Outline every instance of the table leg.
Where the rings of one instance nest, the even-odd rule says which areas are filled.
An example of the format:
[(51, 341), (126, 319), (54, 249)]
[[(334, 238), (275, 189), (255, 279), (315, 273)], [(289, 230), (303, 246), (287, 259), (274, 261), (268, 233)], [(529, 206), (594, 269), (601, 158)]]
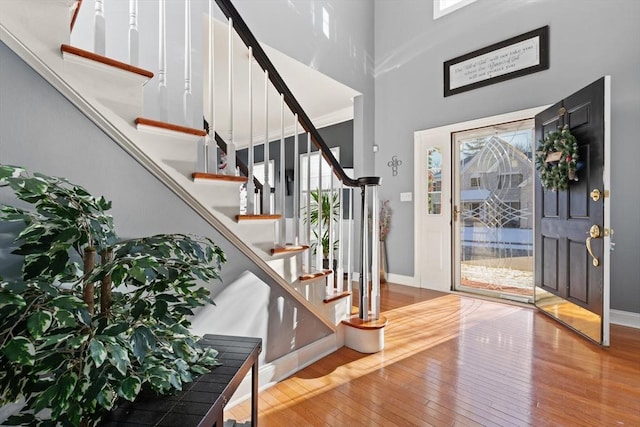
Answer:
[(258, 362), (256, 359), (252, 367), (252, 384), (251, 401), (252, 405), (251, 410), (251, 423), (252, 427), (257, 427), (258, 421)]

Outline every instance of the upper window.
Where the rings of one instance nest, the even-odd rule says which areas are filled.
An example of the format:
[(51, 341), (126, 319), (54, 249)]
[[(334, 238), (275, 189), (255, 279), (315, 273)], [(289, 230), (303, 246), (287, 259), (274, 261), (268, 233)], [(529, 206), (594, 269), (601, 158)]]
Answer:
[(477, 0), (433, 0), (434, 7), (433, 14), (434, 19), (437, 19), (445, 15), (463, 7), (476, 1)]

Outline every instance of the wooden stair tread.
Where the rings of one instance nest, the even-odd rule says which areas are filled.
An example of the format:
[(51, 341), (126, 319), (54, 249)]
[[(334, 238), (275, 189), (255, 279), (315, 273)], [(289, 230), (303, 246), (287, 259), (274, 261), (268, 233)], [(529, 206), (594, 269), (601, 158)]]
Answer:
[(286, 245), (284, 246), (277, 246), (272, 249), (271, 250), (271, 254), (274, 255), (285, 253), (290, 253), (301, 252), (310, 248), (309, 247), (308, 245)]
[(153, 72), (122, 62), (88, 51), (72, 46), (65, 44), (61, 44), (61, 52), (74, 55), (110, 66), (146, 77), (150, 79), (154, 76)]
[(243, 214), (241, 215), (236, 215), (236, 219), (239, 223), (241, 221), (262, 220), (278, 220), (282, 218), (282, 214)]
[(314, 272), (303, 274), (299, 276), (299, 281), (302, 282), (308, 281), (316, 279), (323, 277), (329, 276), (334, 271), (329, 269), (330, 270), (326, 270)]
[(206, 136), (206, 131), (202, 129), (193, 128), (160, 121), (139, 117), (135, 119), (136, 126), (147, 126), (154, 127), (160, 129), (177, 132), (198, 136)]
[(192, 175), (193, 180), (225, 181), (227, 181), (243, 183), (247, 181), (247, 177), (230, 175), (218, 174), (207, 173), (199, 172), (194, 172)]
[(347, 297), (351, 295), (351, 292), (347, 291), (342, 291), (344, 292), (335, 293), (324, 298), (323, 301), (324, 303), (328, 303)]
[(369, 330), (381, 329), (385, 327), (388, 323), (388, 319), (384, 316), (380, 315), (380, 319), (374, 320), (364, 321), (358, 317), (357, 313), (356, 315), (352, 315), (349, 319), (342, 320), (341, 323), (358, 329)]

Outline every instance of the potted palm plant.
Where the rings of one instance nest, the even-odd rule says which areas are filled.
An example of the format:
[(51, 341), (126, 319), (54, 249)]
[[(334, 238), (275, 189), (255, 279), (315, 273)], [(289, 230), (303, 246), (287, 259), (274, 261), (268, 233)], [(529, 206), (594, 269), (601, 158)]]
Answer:
[[(313, 254), (317, 253), (318, 247), (321, 247), (323, 258), (323, 268), (329, 269), (329, 253), (336, 250), (338, 246), (338, 240), (334, 240), (331, 245), (330, 225), (333, 226), (340, 220), (340, 201), (337, 193), (333, 192), (326, 192), (319, 190), (313, 190), (310, 194), (311, 198), (310, 209), (310, 222), (314, 239), (312, 244)], [(322, 235), (318, 237), (318, 225), (321, 220), (322, 224)], [(334, 269), (337, 262), (334, 258)], [(305, 221), (308, 216), (304, 215)]]
[(180, 234), (162, 235), (122, 240), (115, 234), (112, 217), (107, 213), (112, 204), (102, 197), (93, 197), (83, 188), (64, 179), (38, 174), (31, 175), (21, 168), (0, 164), (0, 190), (11, 195), (17, 204), (0, 206), (0, 221), (17, 223), (23, 226), (16, 239), (18, 247), (14, 252), (24, 258), (21, 274), (16, 278), (0, 279), (0, 406), (22, 401), (22, 408), (4, 423), (11, 425), (93, 426), (122, 399), (133, 401), (142, 389), (150, 389), (162, 394), (174, 392), (216, 364), (216, 351), (198, 346), (198, 338), (189, 331), (189, 317), (195, 307), (210, 303), (209, 291), (200, 285), (219, 278), (219, 269), (225, 258), (223, 251), (209, 239)]

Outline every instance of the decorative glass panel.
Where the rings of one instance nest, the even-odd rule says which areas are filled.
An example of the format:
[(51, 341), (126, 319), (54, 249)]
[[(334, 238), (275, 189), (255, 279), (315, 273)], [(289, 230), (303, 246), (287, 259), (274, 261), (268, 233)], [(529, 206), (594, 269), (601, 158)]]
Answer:
[(441, 167), (442, 163), (442, 157), (441, 150), (438, 148), (432, 147), (427, 149), (428, 162), (427, 181), (427, 192), (428, 214), (434, 215), (437, 214), (441, 214), (441, 207), (442, 171)]

